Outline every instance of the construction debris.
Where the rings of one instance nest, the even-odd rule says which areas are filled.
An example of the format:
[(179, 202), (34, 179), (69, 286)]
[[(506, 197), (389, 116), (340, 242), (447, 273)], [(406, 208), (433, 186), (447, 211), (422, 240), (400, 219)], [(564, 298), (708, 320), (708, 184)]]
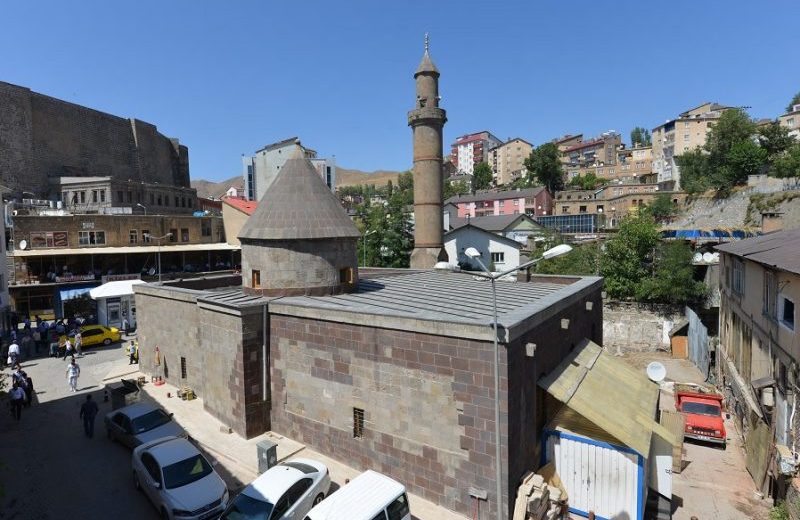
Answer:
[(569, 517), (564, 514), (567, 510), (566, 494), (558, 487), (547, 484), (543, 475), (527, 472), (518, 490), (514, 513), (513, 520), (561, 520)]

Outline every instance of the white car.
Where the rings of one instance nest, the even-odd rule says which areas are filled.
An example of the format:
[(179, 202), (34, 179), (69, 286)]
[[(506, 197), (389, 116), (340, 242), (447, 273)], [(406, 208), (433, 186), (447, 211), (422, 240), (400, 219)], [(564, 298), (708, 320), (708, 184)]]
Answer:
[(160, 408), (147, 402), (138, 402), (118, 409), (108, 413), (104, 419), (108, 439), (116, 440), (131, 448), (156, 439), (171, 436), (189, 438), (184, 429), (173, 420), (172, 414), (168, 414)]
[(142, 444), (133, 450), (132, 461), (134, 483), (137, 488), (145, 493), (159, 511), (162, 520), (204, 520), (217, 517), (227, 505), (229, 495), (225, 483), (197, 448), (185, 438), (173, 437), (166, 437)]
[(249, 484), (229, 505), (219, 520), (282, 520), (289, 519), (302, 520), (311, 509), (323, 500), (329, 491), (330, 481), (328, 468), (320, 462), (308, 459), (295, 459), (272, 467)]

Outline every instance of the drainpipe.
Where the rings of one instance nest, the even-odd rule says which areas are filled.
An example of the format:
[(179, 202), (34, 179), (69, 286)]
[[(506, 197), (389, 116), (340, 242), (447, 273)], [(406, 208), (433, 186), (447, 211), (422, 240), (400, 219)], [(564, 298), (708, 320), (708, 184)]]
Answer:
[(269, 368), (268, 359), (268, 337), (269, 331), (267, 326), (268, 316), (266, 303), (263, 304), (262, 311), (262, 401), (266, 401), (268, 393), (267, 388), (267, 372)]

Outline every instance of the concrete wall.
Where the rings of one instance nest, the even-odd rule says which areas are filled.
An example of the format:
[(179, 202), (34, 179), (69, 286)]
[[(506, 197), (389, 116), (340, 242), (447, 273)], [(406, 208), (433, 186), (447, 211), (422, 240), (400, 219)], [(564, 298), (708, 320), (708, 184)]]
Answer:
[(154, 125), (137, 120), (130, 120), (33, 92), (27, 88), (0, 82), (0, 140), (4, 145), (0, 166), (0, 183), (14, 190), (26, 190), (45, 194), (48, 189), (47, 177), (64, 175), (79, 176), (110, 176), (120, 179), (189, 187), (188, 149), (159, 133)]
[(235, 208), (228, 204), (223, 203), (222, 208), (222, 216), (224, 227), (226, 240), (228, 244), (236, 245), (240, 245), (238, 235), (242, 227), (249, 217), (247, 214)]
[(613, 353), (654, 351), (669, 348), (669, 340), (668, 333), (677, 321), (683, 317), (682, 309), (673, 309), (668, 307), (618, 302), (608, 302), (604, 304), (603, 317), (603, 330), (604, 346)]

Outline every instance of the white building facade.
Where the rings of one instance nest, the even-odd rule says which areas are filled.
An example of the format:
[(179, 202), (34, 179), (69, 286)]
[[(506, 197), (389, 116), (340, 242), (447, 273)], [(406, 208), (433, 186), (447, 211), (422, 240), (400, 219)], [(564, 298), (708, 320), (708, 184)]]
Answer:
[(448, 256), (448, 263), (452, 265), (469, 266), (474, 270), (481, 269), (476, 263), (466, 256), (465, 251), (471, 247), (479, 251), (482, 261), (486, 267), (496, 272), (511, 269), (520, 266), (520, 252), (522, 245), (516, 241), (468, 224), (444, 234), (444, 242), (445, 250)]

